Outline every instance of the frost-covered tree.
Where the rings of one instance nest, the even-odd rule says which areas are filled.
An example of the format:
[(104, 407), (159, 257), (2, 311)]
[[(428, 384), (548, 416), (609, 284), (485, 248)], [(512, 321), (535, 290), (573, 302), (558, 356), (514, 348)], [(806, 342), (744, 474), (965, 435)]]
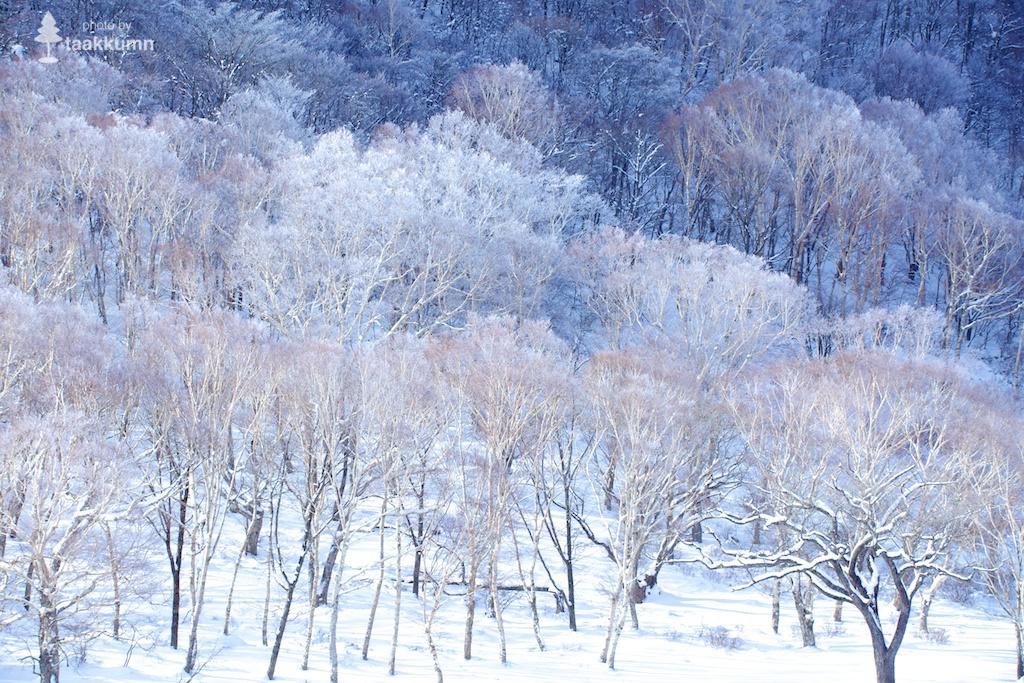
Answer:
[(800, 283), (806, 283), (822, 302), (826, 311), (841, 315), (889, 300), (887, 265), (899, 256), (895, 249), (901, 236), (905, 196), (911, 193), (920, 173), (895, 132), (864, 120), (855, 102), (837, 92), (815, 86), (797, 74), (782, 70), (771, 70), (724, 84), (670, 120), (665, 139), (678, 171), (681, 230), (692, 236), (729, 244), (766, 259), (773, 269), (784, 270)]
[[(960, 370), (929, 360), (907, 360), (885, 351), (840, 353), (825, 359), (778, 365), (755, 384), (737, 419), (762, 478), (750, 521), (760, 520), (767, 530), (777, 530), (778, 543), (766, 550), (727, 550), (734, 558), (719, 565), (766, 568), (754, 581), (804, 575), (827, 597), (853, 605), (864, 619), (870, 635), (878, 683), (895, 681), (895, 660), (909, 624), (912, 602), (930, 576), (956, 574), (951, 551), (962, 537), (972, 506), (978, 502), (961, 487), (984, 449), (968, 432), (973, 411), (969, 384)], [(896, 620), (887, 629), (886, 600), (891, 598)]]
[(261, 78), (280, 74), (301, 54), (296, 28), (284, 19), (280, 10), (265, 12), (255, 9), (246, 9), (233, 2), (220, 2), (212, 7), (200, 2), (190, 2), (174, 6), (180, 23), (177, 28), (179, 35), (175, 65), (179, 112), (193, 116), (209, 116), (235, 93), (257, 84)]
[(517, 325), (509, 319), (475, 319), (468, 331), (442, 339), (433, 352), (439, 373), (447, 380), (446, 402), (454, 423), (451, 451), (458, 475), (455, 499), (466, 525), (464, 555), (467, 573), (467, 617), (464, 642), (464, 658), (471, 658), (477, 591), (482, 584), (489, 590), (489, 604), (498, 623), (500, 660), (506, 660), (506, 646), (499, 587), (502, 581), (502, 566), (516, 542), (513, 532), (519, 503), (524, 496), (531, 464), (550, 439), (555, 426), (548, 399), (558, 402), (561, 388), (555, 380), (560, 356), (564, 353), (561, 343), (542, 324), (524, 323)]
[(550, 155), (556, 146), (561, 113), (554, 96), (546, 90), (538, 74), (530, 70), (520, 62), (516, 61), (506, 66), (490, 65), (474, 68), (460, 75), (453, 86), (449, 99), (450, 105), (462, 111), (470, 118), (489, 123), (508, 138), (521, 138), (529, 141), (543, 152)]
[(560, 251), (561, 236), (589, 223), (591, 200), (582, 192), (579, 178), (541, 169), (539, 153), (523, 141), (509, 141), (486, 126), (454, 113), (434, 119), (424, 132), (385, 133), (363, 151), (348, 133), (337, 132), (323, 137), (310, 154), (283, 160), (279, 166), (280, 190), (269, 221), (244, 225), (232, 251), (233, 279), (252, 313), (283, 333), (365, 340), (402, 331), (422, 332), (463, 323), (472, 312), (507, 313), (527, 318), (539, 308)]
[(149, 486), (156, 503), (148, 510), (151, 523), (167, 555), (172, 580), (170, 637), (172, 647), (177, 647), (183, 573), (187, 567), (189, 610), (189, 634), (185, 670), (192, 673), (198, 662), (199, 630), (208, 579), (229, 510), (229, 497), (236, 492), (246, 465), (241, 456), (253, 456), (252, 450), (238, 450), (236, 440), (252, 435), (252, 422), (236, 424), (252, 383), (266, 355), (265, 341), (259, 329), (224, 312), (201, 312), (184, 309), (136, 321), (138, 341), (133, 367), (138, 385), (139, 419), (144, 432), (149, 460)]
[(61, 664), (73, 643), (87, 641), (104, 631), (103, 614), (112, 606), (118, 621), (120, 605), (117, 568), (128, 545), (110, 537), (110, 530), (127, 529), (135, 502), (134, 488), (139, 481), (134, 458), (117, 427), (117, 408), (123, 377), (114, 346), (101, 327), (72, 305), (55, 303), (34, 305), (22, 294), (0, 289), (0, 314), (6, 322), (0, 333), (0, 351), (4, 358), (0, 379), (0, 603), (0, 625), (6, 627), (27, 617), (37, 624), (39, 677), (47, 683), (58, 683)]
[(585, 523), (584, 531), (616, 565), (615, 586), (610, 590), (611, 604), (601, 660), (614, 669), (618, 641), (626, 621), (646, 595), (646, 587), (638, 578), (651, 543), (663, 527), (675, 521), (665, 516), (686, 515), (687, 510), (673, 509), (672, 501), (674, 492), (695, 482), (714, 482), (720, 474), (713, 465), (706, 470), (690, 460), (696, 454), (689, 442), (695, 436), (693, 414), (698, 406), (694, 378), (664, 362), (650, 362), (653, 358), (630, 352), (608, 352), (592, 356), (583, 385), (591, 406), (588, 426), (598, 443), (588, 472), (594, 491), (603, 496), (606, 512), (600, 519), (602, 526), (597, 529)]
[(1016, 676), (1024, 676), (1024, 514), (1024, 491), (1021, 486), (1024, 457), (1019, 438), (1022, 427), (1018, 402), (998, 390), (990, 389), (986, 392), (979, 390), (978, 405), (972, 417), (972, 431), (981, 446), (981, 455), (970, 477), (971, 493), (979, 499), (979, 506), (971, 526), (971, 539), (975, 542), (967, 547), (977, 549), (978, 563), (983, 565), (980, 575), (999, 609), (1014, 625), (1016, 648)]

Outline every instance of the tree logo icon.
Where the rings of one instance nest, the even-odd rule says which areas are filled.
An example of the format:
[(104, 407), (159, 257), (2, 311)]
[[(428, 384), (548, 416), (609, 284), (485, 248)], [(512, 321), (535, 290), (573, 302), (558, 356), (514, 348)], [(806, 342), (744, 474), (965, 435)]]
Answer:
[(38, 31), (35, 41), (46, 44), (47, 55), (39, 59), (40, 62), (50, 64), (58, 62), (57, 58), (51, 55), (51, 46), (64, 40), (59, 35), (59, 31), (51, 13), (47, 11), (42, 20), (41, 26)]

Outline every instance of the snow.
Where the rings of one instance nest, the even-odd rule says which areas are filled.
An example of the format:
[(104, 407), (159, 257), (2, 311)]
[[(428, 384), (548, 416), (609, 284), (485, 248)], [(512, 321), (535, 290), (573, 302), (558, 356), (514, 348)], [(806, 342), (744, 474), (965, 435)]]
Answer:
[[(483, 592), (479, 601), (472, 661), (461, 659), (465, 601), (454, 595), (443, 607), (435, 628), (445, 680), (526, 683), (532, 681), (689, 681), (756, 681), (760, 683), (813, 683), (874, 680), (869, 636), (858, 612), (847, 604), (841, 625), (832, 622), (833, 602), (819, 596), (814, 607), (818, 648), (802, 649), (791, 597), (783, 591), (780, 634), (770, 630), (770, 597), (765, 587), (734, 591), (746, 575), (717, 573), (692, 565), (667, 566), (654, 593), (638, 609), (641, 629), (624, 631), (613, 672), (598, 661), (607, 619), (607, 594), (614, 572), (608, 561), (583, 545), (585, 552), (578, 569), (579, 632), (570, 632), (549, 594), (538, 594), (546, 652), (538, 651), (525, 595), (514, 593), (504, 613), (508, 642), (508, 665), (499, 664), (496, 622), (485, 613)], [(1013, 627), (975, 606), (962, 606), (939, 596), (930, 610), (932, 632), (944, 631), (948, 643), (932, 642), (916, 634), (917, 614), (895, 664), (900, 683), (994, 683), (1014, 680)], [(199, 661), (205, 664), (192, 681), (214, 683), (265, 680), (271, 650), (260, 643), (266, 568), (263, 557), (244, 559), (235, 593), (231, 635), (221, 635), (226, 596), (243, 527), (232, 517), (212, 569), (203, 614)], [(158, 596), (125, 619), (133, 624), (121, 642), (106, 637), (88, 644), (84, 663), (67, 665), (61, 670), (64, 683), (173, 683), (190, 680), (182, 670), (185, 652), (166, 646), (168, 608)], [(390, 586), (385, 585), (368, 660), (359, 657), (372, 594), (376, 535), (368, 531), (351, 548), (339, 621), (341, 681), (386, 681), (392, 619)], [(319, 607), (309, 671), (300, 670), (307, 612), (300, 583), (275, 680), (298, 683), (328, 681), (328, 607)], [(421, 605), (406, 587), (395, 681), (435, 681), (422, 627)], [(35, 681), (29, 657), (35, 644), (29, 619), (0, 634), (0, 683)], [(716, 633), (737, 639), (735, 649), (715, 648), (710, 643)], [(275, 604), (271, 614), (271, 631), (280, 612)], [(883, 622), (890, 627), (892, 615), (883, 612)], [(183, 640), (188, 620), (183, 614)]]

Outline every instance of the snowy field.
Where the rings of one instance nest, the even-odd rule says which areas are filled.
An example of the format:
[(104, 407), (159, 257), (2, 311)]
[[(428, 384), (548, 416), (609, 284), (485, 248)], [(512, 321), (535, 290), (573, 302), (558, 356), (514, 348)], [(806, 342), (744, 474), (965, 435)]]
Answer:
[[(614, 672), (598, 661), (606, 626), (607, 584), (613, 575), (608, 562), (591, 553), (582, 565), (579, 578), (579, 632), (569, 632), (550, 595), (538, 594), (545, 651), (538, 649), (525, 596), (511, 593), (504, 614), (508, 643), (508, 665), (499, 664), (496, 622), (485, 614), (485, 592), (478, 601), (473, 660), (462, 660), (465, 600), (455, 595), (444, 605), (435, 631), (445, 681), (495, 681), (522, 683), (530, 681), (744, 681), (767, 683), (869, 682), (875, 680), (868, 634), (857, 613), (846, 605), (841, 625), (832, 621), (833, 602), (819, 597), (815, 605), (816, 649), (801, 648), (791, 596), (783, 592), (779, 635), (770, 630), (770, 597), (764, 588), (733, 591), (728, 581), (740, 582), (743, 577), (715, 574), (699, 566), (672, 566), (663, 571), (660, 588), (638, 610), (640, 629), (624, 631)], [(897, 679), (902, 683), (993, 683), (1013, 680), (1013, 628), (980, 608), (980, 598), (964, 606), (947, 597), (935, 598), (929, 624), (940, 637), (924, 638), (916, 632), (917, 612), (896, 662)], [(373, 534), (367, 534), (350, 552), (339, 632), (342, 681), (434, 681), (435, 677), (423, 631), (422, 605), (406, 586), (395, 677), (386, 674), (393, 615), (387, 582), (381, 599), (368, 660), (360, 657), (375, 573)], [(266, 567), (263, 556), (242, 561), (229, 636), (221, 634), (226, 597), (242, 527), (234, 520), (229, 520), (218, 564), (212, 572), (200, 644), (201, 669), (191, 680), (211, 683), (265, 680), (271, 648), (260, 645)], [(130, 617), (132, 624), (122, 641), (104, 638), (88, 643), (83, 662), (72, 662), (61, 671), (64, 683), (103, 682), (164, 683), (190, 680), (183, 672), (184, 652), (166, 646), (168, 607), (155, 599)], [(328, 608), (318, 608), (310, 669), (300, 670), (308, 608), (298, 596), (274, 680), (292, 683), (328, 681), (329, 668), (327, 649)], [(0, 635), (0, 683), (36, 681), (29, 656), (36, 644), (29, 620)], [(271, 641), (278, 612), (271, 611)]]

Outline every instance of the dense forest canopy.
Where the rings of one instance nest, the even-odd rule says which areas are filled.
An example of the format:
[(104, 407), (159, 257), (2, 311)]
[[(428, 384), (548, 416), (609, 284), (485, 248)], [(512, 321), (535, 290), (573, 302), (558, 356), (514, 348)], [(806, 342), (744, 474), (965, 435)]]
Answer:
[[(309, 602), (303, 669), (308, 663), (318, 606), (330, 622), (331, 680), (338, 680), (337, 621), (347, 549), (369, 533), (380, 542), (364, 658), (387, 574), (394, 586), (393, 673), (404, 577), (421, 606), (426, 644), (440, 681), (442, 668), (432, 628), (458, 583), (465, 598), (464, 658), (471, 658), (477, 598), (486, 599), (506, 657), (500, 590), (530, 592), (534, 637), (544, 649), (535, 597), (542, 579), (575, 631), (578, 545), (597, 548), (610, 597), (602, 661), (613, 667), (620, 637), (664, 569), (689, 556), (717, 569), (745, 568), (792, 587), (806, 645), (814, 645), (812, 593), (854, 606), (868, 624), (879, 683), (894, 682), (894, 665), (917, 595), (925, 610), (944, 581), (974, 581), (1024, 633), (1024, 528), (1019, 396), (1024, 340), (1024, 4), (1007, 0), (631, 0), (377, 0), (361, 2), (0, 2), (0, 627), (35, 628), (41, 680), (56, 683), (71, 640), (113, 635), (153, 593), (167, 596), (166, 632), (189, 674), (199, 666), (206, 583), (224, 556), (235, 558), (231, 595), (244, 557), (258, 556), (280, 591), (266, 591), (263, 633), (273, 679), (294, 602)], [(708, 543), (703, 527), (734, 526), (747, 544)], [(225, 548), (220, 535), (233, 524), (244, 528), (242, 548)], [(881, 624), (880, 594), (895, 606), (894, 624)]]
[[(157, 178), (171, 184), (190, 206), (165, 206), (163, 220), (179, 228), (185, 219), (215, 221), (218, 235), (249, 256), (262, 222), (279, 227), (312, 218), (262, 198), (313, 190), (297, 164), (288, 160), (302, 153), (323, 157), (321, 135), (348, 130), (355, 150), (368, 147), (365, 164), (382, 159), (383, 141), (448, 127), (438, 140), (477, 135), (453, 130), (446, 111), (489, 125), (479, 135), (509, 140), (507, 149), (486, 148), (500, 164), (532, 161), (523, 171), (543, 184), (560, 171), (566, 182), (604, 200), (590, 210), (591, 221), (612, 222), (654, 237), (670, 233), (730, 245), (807, 285), (827, 316), (847, 317), (873, 308), (905, 304), (942, 310), (946, 316), (947, 345), (958, 351), (969, 345), (1016, 377), (1019, 373), (1021, 199), (1024, 187), (1020, 44), (1024, 44), (1024, 11), (1015, 2), (401, 2), (159, 4), (154, 7), (126, 2), (0, 5), (0, 42), (7, 55), (4, 86), (9, 109), (24, 111), (23, 98), (40, 97), (52, 108), (47, 114), (33, 107), (19, 125), (32, 126), (48, 117), (83, 119), (80, 133), (68, 131), (72, 143), (100, 157), (99, 147), (112, 145), (152, 167), (151, 190), (170, 200)], [(56, 46), (62, 63), (33, 73), (40, 13), (50, 11), (69, 38)], [(59, 50), (86, 35), (155, 41), (153, 50)], [(134, 206), (78, 206), (76, 220), (132, 221)], [(521, 224), (550, 220), (569, 237), (583, 229), (576, 218), (509, 216)], [(177, 236), (152, 228), (153, 256)], [(118, 273), (117, 295), (138, 285), (136, 272)], [(222, 261), (221, 286), (248, 267)], [(200, 207), (195, 182), (223, 196)], [(359, 213), (338, 187), (325, 190), (334, 200)], [(43, 163), (42, 154), (27, 155), (22, 163)], [(372, 203), (367, 191), (345, 190)], [(276, 228), (271, 240), (288, 239)]]

